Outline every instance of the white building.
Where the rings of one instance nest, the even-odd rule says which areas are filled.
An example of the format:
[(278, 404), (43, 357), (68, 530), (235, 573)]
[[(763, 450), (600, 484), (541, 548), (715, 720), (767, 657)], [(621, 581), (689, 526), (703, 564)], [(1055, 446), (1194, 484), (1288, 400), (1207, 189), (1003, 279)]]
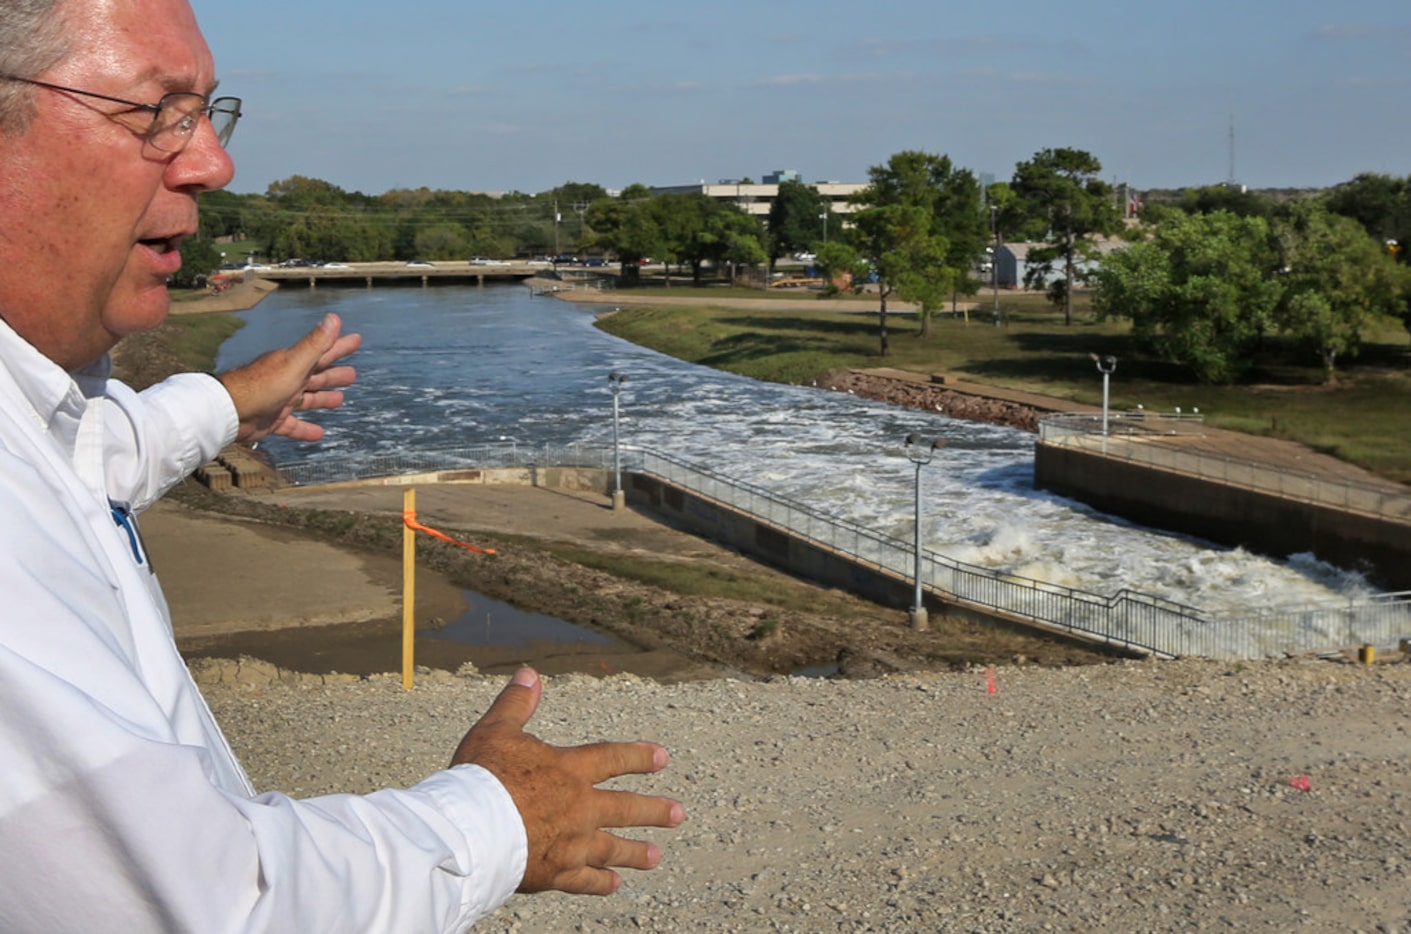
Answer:
[[(763, 177), (766, 181), (759, 183), (725, 179), (713, 184), (703, 181), (695, 184), (650, 188), (653, 195), (699, 193), (714, 199), (733, 202), (752, 216), (767, 220), (773, 200), (778, 196), (779, 184), (785, 181), (799, 181), (799, 173), (791, 170), (778, 170)], [(806, 184), (818, 191), (827, 201), (829, 214), (847, 214), (855, 210), (849, 199), (868, 186), (864, 183), (816, 182)]]
[[(1000, 244), (996, 256), (997, 285), (1007, 288), (1025, 287), (1025, 280), (1030, 268), (1028, 257), (1029, 251), (1047, 245), (1042, 243), (1016, 242)], [(1097, 243), (1099, 258), (1095, 260), (1080, 260), (1075, 265), (1080, 272), (1089, 273), (1094, 272), (1102, 257), (1114, 250), (1122, 248), (1130, 244), (1118, 239), (1099, 239)], [(1062, 278), (1062, 266), (1056, 263), (1043, 283), (1034, 283), (1033, 288), (1044, 289), (1053, 280)]]

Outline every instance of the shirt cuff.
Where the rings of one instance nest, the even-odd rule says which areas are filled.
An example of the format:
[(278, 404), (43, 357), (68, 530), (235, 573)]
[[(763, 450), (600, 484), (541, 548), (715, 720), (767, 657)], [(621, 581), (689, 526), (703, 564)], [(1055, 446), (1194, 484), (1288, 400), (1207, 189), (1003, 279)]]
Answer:
[(513, 894), (523, 879), (527, 864), (528, 842), (524, 824), (511, 796), (497, 778), (480, 766), (464, 764), (436, 773), (408, 790), (427, 794), (433, 800), (444, 817), (460, 829), (465, 843), (457, 848), (460, 872), (475, 878), (476, 883), (466, 888), (467, 897), (476, 902), (462, 906), (469, 917), (478, 918), (494, 910)]
[(233, 401), (222, 383), (214, 376), (198, 373), (184, 373), (174, 375), (144, 391), (142, 397), (167, 412), (180, 413), (193, 413), (191, 418), (185, 418), (184, 432), (197, 449), (189, 454), (196, 462), (190, 469), (215, 457), (224, 447), (233, 442), (238, 430), (238, 415)]
[(208, 389), (213, 395), (212, 404), (220, 414), (217, 423), (220, 433), (220, 443), (211, 455), (213, 457), (228, 445), (234, 442), (239, 430), (239, 417), (234, 403), (224, 385), (216, 376), (208, 374), (191, 374), (197, 377), (204, 377)]

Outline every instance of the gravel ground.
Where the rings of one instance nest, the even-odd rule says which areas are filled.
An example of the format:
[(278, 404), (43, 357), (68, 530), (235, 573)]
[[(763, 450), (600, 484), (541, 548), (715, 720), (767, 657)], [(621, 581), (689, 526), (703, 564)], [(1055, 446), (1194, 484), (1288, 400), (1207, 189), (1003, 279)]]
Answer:
[[(1411, 736), (1411, 664), (1386, 660), (1370, 667), (1314, 659), (1263, 663), (1133, 662), (1068, 669), (1012, 668), (851, 682), (787, 679), (759, 682), (720, 680), (666, 686), (633, 677), (551, 679), (533, 729), (551, 743), (647, 738), (665, 742), (674, 758), (665, 773), (625, 784), (675, 796), (687, 805), (687, 823), (653, 835), (665, 852), (661, 868), (633, 874), (613, 897), (515, 896), (477, 931), (1063, 931), (1286, 930), (1411, 932)], [(410, 784), (440, 765), (503, 680), (426, 672), (408, 694), (394, 675), (327, 684), (314, 676), (280, 675), (264, 663), (196, 662), (197, 677), (258, 787), (305, 795)]]

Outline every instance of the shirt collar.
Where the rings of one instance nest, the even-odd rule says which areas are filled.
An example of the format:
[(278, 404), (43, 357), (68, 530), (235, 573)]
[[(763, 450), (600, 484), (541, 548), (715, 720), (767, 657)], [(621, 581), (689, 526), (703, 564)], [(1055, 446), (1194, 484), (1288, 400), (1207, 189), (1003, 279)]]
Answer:
[(101, 394), (112, 367), (107, 356), (75, 373), (71, 374), (45, 356), (12, 329), (4, 320), (0, 318), (0, 366), (7, 370), (31, 410), (30, 414), (44, 431), (50, 431), (61, 411), (73, 415), (81, 411), (87, 399)]

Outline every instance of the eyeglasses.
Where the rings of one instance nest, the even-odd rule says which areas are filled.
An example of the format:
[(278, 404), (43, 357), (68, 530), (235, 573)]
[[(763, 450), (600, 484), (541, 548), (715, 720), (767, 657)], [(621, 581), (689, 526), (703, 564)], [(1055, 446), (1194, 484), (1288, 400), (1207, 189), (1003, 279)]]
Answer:
[(209, 119), (221, 145), (226, 146), (241, 115), (241, 99), (229, 96), (208, 100), (207, 96), (194, 92), (172, 92), (165, 95), (155, 104), (146, 104), (18, 76), (0, 74), (0, 79), (19, 82), (56, 91), (127, 105), (132, 111), (106, 115), (117, 120), (126, 113), (142, 112), (151, 114), (151, 122), (145, 131), (145, 140), (160, 151), (174, 154), (183, 150), (194, 134), (203, 115)]

